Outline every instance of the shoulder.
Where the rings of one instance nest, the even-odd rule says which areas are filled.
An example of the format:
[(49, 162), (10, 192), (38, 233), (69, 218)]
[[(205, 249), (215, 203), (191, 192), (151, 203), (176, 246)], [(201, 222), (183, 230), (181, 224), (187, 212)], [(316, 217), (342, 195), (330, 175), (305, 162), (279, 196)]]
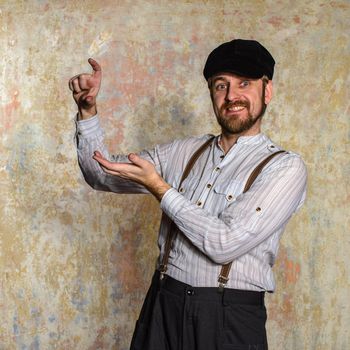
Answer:
[(181, 139), (176, 140), (174, 141), (177, 146), (182, 147), (195, 146), (199, 146), (202, 144), (203, 144), (210, 139), (214, 138), (214, 135), (208, 134), (204, 134), (206, 135), (194, 136), (188, 137)]
[(301, 176), (306, 178), (307, 174), (307, 170), (305, 162), (303, 160), (301, 155), (293, 151), (286, 149), (275, 143), (266, 137), (267, 142), (266, 143), (267, 146), (265, 152), (265, 157), (268, 157), (273, 154), (278, 153), (272, 159), (269, 163), (268, 168), (271, 168), (271, 170), (278, 170), (282, 173), (288, 172), (292, 176)]
[(207, 134), (204, 135), (187, 137), (182, 139), (177, 139), (167, 144), (157, 145), (161, 148), (165, 147), (169, 148), (170, 147), (174, 152), (179, 153), (192, 153), (202, 145), (206, 143), (209, 140), (213, 139), (215, 135)]
[[(172, 161), (175, 159), (180, 158), (184, 160), (188, 159), (195, 151), (209, 140), (214, 138), (214, 136), (209, 134), (198, 136), (188, 137), (181, 139), (177, 139), (167, 143), (158, 144), (153, 148), (154, 153), (158, 155), (162, 159), (166, 161), (166, 162), (170, 160)], [(141, 153), (147, 152), (146, 150)]]

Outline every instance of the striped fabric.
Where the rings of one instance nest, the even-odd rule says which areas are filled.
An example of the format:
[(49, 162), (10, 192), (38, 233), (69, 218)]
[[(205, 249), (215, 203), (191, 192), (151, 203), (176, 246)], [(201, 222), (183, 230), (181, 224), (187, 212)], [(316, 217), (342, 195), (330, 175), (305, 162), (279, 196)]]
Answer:
[[(247, 193), (242, 194), (246, 182), (251, 172), (264, 158), (281, 149), (263, 134), (253, 136), (241, 137), (225, 156), (219, 144), (220, 136), (216, 137), (212, 145), (201, 156), (180, 188), (178, 186), (183, 171), (190, 157), (210, 136), (193, 137), (158, 146), (149, 151), (141, 151), (140, 155), (154, 164), (157, 170), (172, 188), (166, 192), (161, 202), (161, 207), (164, 213), (160, 226), (158, 242), (161, 257), (163, 253), (166, 236), (170, 228), (171, 219), (177, 224), (177, 234), (170, 253), (167, 274), (180, 281), (195, 286), (218, 286), (217, 280), (222, 264), (233, 261), (230, 277), (227, 287), (239, 289), (259, 291), (274, 291), (275, 284), (272, 268), (275, 261), (281, 235), (289, 219), (304, 202), (306, 191), (306, 181), (307, 175), (305, 165), (299, 156), (290, 152), (277, 155), (264, 169)], [(102, 130), (97, 116), (90, 119), (77, 122), (77, 142), (79, 163), (86, 180), (94, 189), (119, 193), (148, 193), (141, 185), (104, 173), (92, 157), (93, 151), (98, 150), (111, 160), (118, 162), (127, 160), (126, 156), (110, 155), (104, 145)]]

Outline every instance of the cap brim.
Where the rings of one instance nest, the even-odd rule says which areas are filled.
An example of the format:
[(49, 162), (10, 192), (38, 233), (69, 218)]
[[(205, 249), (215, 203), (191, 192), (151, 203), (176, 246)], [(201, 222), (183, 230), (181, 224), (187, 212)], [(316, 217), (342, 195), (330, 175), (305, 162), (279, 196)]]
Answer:
[(264, 71), (254, 64), (249, 63), (251, 62), (240, 60), (231, 60), (227, 61), (222, 61), (212, 65), (211, 68), (204, 72), (205, 77), (207, 80), (211, 77), (217, 74), (226, 72), (238, 75), (244, 77), (254, 79), (259, 79), (264, 75)]

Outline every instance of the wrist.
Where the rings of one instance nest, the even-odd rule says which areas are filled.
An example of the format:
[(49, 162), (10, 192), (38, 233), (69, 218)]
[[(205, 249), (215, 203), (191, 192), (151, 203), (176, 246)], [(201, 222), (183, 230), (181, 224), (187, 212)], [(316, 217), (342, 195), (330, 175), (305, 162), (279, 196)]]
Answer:
[(156, 188), (154, 193), (153, 194), (157, 199), (160, 202), (162, 199), (165, 193), (172, 187), (167, 184), (165, 184)]
[(148, 188), (151, 193), (156, 197), (159, 202), (161, 201), (164, 195), (171, 187), (168, 183), (166, 183), (161, 177), (157, 177), (159, 178), (154, 182)]
[(80, 108), (79, 107), (78, 116), (78, 120), (83, 120), (88, 119), (96, 115), (97, 113), (97, 111), (96, 106), (94, 106), (88, 109)]

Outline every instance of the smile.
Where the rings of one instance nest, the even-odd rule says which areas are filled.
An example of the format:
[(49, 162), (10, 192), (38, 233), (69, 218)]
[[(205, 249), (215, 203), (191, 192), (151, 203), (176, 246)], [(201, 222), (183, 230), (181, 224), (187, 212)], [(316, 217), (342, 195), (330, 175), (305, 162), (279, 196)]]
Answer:
[(242, 106), (232, 106), (228, 108), (227, 109), (227, 110), (232, 111), (240, 111), (244, 109), (246, 107)]

